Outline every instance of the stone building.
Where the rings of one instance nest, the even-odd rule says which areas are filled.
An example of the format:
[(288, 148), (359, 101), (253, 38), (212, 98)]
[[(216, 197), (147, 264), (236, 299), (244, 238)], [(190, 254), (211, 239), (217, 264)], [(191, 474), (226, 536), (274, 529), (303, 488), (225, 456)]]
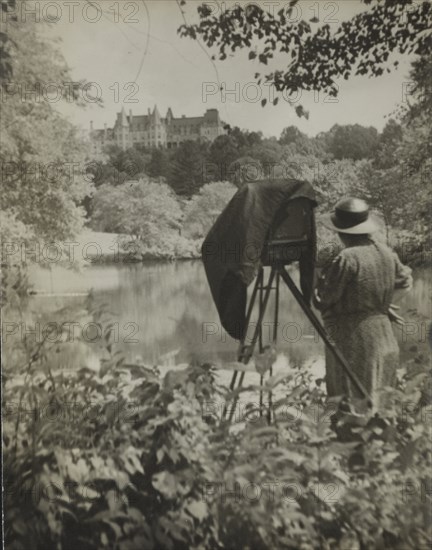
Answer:
[(138, 144), (147, 147), (158, 147), (171, 149), (179, 146), (182, 142), (190, 140), (213, 141), (217, 136), (225, 134), (224, 124), (221, 120), (217, 109), (208, 109), (202, 117), (187, 117), (183, 116), (175, 118), (170, 107), (167, 112), (165, 117), (161, 117), (156, 105), (151, 113), (149, 108), (146, 115), (133, 115), (132, 109), (127, 116), (124, 107), (118, 115), (113, 129), (106, 127), (102, 130), (94, 130), (91, 122), (90, 136), (94, 155), (99, 155), (106, 145), (115, 144), (124, 150)]

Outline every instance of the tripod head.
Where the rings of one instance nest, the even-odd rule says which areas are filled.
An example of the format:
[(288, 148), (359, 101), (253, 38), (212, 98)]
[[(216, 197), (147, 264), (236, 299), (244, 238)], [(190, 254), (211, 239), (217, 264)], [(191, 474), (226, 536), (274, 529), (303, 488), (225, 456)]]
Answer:
[(316, 236), (313, 209), (313, 203), (307, 198), (300, 197), (292, 200), (277, 211), (272, 224), (268, 232), (261, 256), (261, 262), (264, 266), (287, 265), (300, 260), (305, 254), (315, 250)]

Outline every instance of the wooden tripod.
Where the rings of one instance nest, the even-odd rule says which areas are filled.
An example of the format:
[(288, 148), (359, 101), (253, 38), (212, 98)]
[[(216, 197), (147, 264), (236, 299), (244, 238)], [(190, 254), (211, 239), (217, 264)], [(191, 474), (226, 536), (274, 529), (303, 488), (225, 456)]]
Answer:
[[(283, 264), (277, 264), (272, 266), (266, 285), (264, 283), (264, 267), (260, 268), (247, 309), (245, 334), (250, 323), (252, 312), (258, 295), (259, 314), (250, 345), (245, 346), (245, 338), (241, 341), (238, 356), (238, 361), (247, 364), (252, 356), (257, 342), (259, 343), (259, 352), (263, 353), (262, 326), (271, 291), (275, 290), (275, 309), (272, 342), (276, 344), (279, 309), (279, 294), (280, 278), (285, 283), (314, 327), (351, 381), (361, 394), (371, 402), (371, 398), (355, 374), (351, 370), (345, 358), (333, 342), (323, 326), (297, 287)], [(234, 399), (227, 420), (231, 423), (238, 400), (238, 393)], [(230, 385), (231, 392), (235, 389), (239, 371), (234, 371)], [(271, 419), (272, 395), (270, 390), (269, 395), (269, 406), (267, 412), (267, 417), (270, 424)], [(241, 388), (246, 373), (241, 371), (237, 385), (237, 389)], [(263, 405), (263, 393), (261, 389), (260, 394), (260, 414), (262, 417)], [(227, 416), (227, 406), (223, 412), (223, 421)], [(264, 376), (261, 374), (260, 384), (262, 387)], [(273, 371), (270, 367), (270, 377)]]

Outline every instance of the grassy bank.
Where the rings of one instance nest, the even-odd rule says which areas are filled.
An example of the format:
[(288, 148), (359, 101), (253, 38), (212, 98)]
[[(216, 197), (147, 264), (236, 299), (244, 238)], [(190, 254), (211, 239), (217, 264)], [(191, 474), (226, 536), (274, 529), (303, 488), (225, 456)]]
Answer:
[(75, 241), (79, 243), (75, 250), (75, 257), (94, 263), (130, 263), (146, 261), (157, 261), (198, 259), (200, 256), (199, 250), (200, 242), (183, 238), (179, 235), (177, 240), (165, 243), (158, 246), (149, 247), (129, 235), (114, 233), (99, 232), (86, 229), (82, 233)]

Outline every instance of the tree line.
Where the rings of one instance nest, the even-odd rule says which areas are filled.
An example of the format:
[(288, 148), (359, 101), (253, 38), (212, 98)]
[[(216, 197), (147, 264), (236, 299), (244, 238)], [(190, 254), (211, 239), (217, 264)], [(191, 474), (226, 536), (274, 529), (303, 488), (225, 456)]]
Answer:
[(212, 181), (230, 181), (238, 186), (247, 181), (257, 180), (272, 177), (276, 174), (282, 176), (290, 175), (297, 159), (300, 165), (296, 170), (302, 170), (302, 165), (310, 165), (310, 156), (328, 165), (331, 161), (372, 159), (380, 145), (380, 136), (376, 128), (358, 125), (340, 125), (336, 124), (327, 132), (323, 132), (311, 139), (294, 125), (286, 127), (279, 138), (264, 138), (261, 132), (243, 130), (237, 127), (226, 126), (227, 133), (216, 138), (212, 143), (195, 141), (185, 141), (176, 149), (147, 148), (137, 145), (124, 151), (117, 146), (109, 146), (106, 150), (106, 162), (96, 163), (91, 167), (96, 187), (106, 183), (117, 185), (129, 180), (147, 176), (153, 178), (163, 179), (179, 196), (189, 198), (196, 194), (203, 185)]
[[(417, 88), (413, 86), (409, 105), (404, 103), (379, 133), (375, 128), (358, 125), (335, 125), (328, 131), (311, 138), (293, 125), (286, 127), (279, 137), (266, 138), (260, 133), (228, 127), (226, 135), (220, 136), (211, 143), (188, 141), (173, 150), (134, 147), (124, 151), (116, 147), (108, 147), (106, 161), (95, 165), (94, 179), (95, 193), (86, 202), (88, 216), (93, 227), (102, 231), (126, 232), (133, 218), (137, 221), (134, 233), (143, 235), (143, 207), (154, 223), (153, 233), (147, 231), (147, 241), (165, 219), (164, 206), (172, 214), (170, 227), (188, 238), (201, 239), (238, 187), (246, 182), (276, 177), (306, 179), (314, 185), (320, 206), (319, 211), (328, 211), (342, 195), (356, 195), (365, 199), (381, 214), (385, 236), (395, 246), (410, 242), (415, 250), (424, 247), (430, 227), (430, 217), (427, 210), (430, 198), (430, 192), (427, 183), (431, 165), (428, 144), (430, 133), (428, 121), (429, 100), (422, 91), (430, 78), (429, 73), (423, 70), (423, 60), (414, 66), (410, 75)], [(140, 189), (141, 204), (134, 194)]]

